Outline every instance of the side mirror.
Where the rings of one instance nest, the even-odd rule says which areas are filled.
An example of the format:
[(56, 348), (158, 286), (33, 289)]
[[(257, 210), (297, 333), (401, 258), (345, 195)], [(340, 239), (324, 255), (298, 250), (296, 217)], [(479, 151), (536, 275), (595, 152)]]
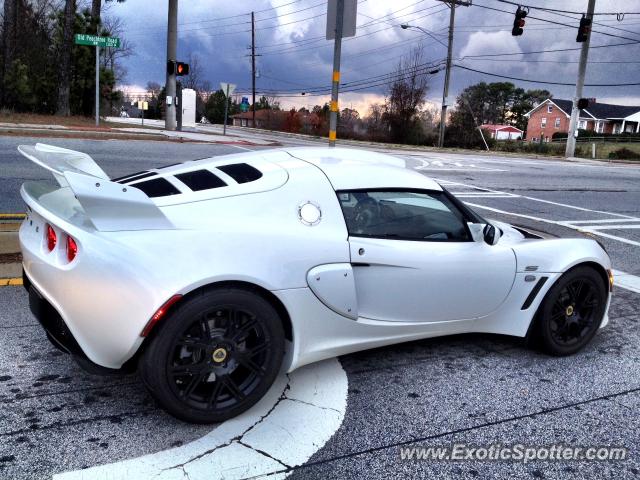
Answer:
[(495, 226), (491, 224), (487, 224), (483, 230), (483, 237), (485, 242), (489, 245), (496, 245), (500, 239), (501, 235), (500, 231)]

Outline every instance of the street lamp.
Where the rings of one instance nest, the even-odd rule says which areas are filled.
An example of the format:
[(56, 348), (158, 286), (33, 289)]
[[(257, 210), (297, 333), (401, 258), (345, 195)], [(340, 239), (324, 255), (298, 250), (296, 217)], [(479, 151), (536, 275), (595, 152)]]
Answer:
[(445, 77), (443, 91), (443, 97), (441, 115), (439, 136), (438, 145), (441, 149), (444, 145), (444, 135), (447, 107), (447, 100), (449, 85), (452, 52), (455, 4), (452, 3), (449, 7), (451, 8), (450, 22), (448, 36), (448, 44), (446, 45), (432, 34), (432, 33), (421, 27), (417, 26), (413, 26), (406, 24), (401, 25), (401, 29), (416, 29), (428, 35), (442, 45), (446, 47), (448, 51), (447, 56)]
[(444, 43), (433, 34), (429, 31), (419, 26), (415, 26), (407, 24), (401, 24), (400, 27), (405, 30), (410, 29), (418, 30), (429, 36), (434, 40), (444, 46), (446, 47), (448, 46)]

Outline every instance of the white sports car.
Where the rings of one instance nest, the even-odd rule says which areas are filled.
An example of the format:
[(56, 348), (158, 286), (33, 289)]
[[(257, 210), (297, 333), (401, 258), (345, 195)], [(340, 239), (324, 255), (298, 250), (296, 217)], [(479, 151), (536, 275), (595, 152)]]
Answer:
[(20, 191), (29, 212), (20, 230), (24, 277), (32, 311), (45, 328), (51, 341), (92, 371), (129, 371), (137, 367), (151, 393), (169, 413), (191, 422), (217, 422), (239, 414), (261, 399), (281, 369), (289, 371), (308, 363), (351, 352), (410, 340), (467, 332), (487, 332), (532, 338), (551, 355), (568, 355), (581, 349), (606, 322), (612, 284), (610, 259), (602, 247), (591, 239), (542, 239), (526, 230), (483, 219), (434, 181), (409, 168), (398, 158), (368, 151), (334, 148), (296, 148), (253, 152), (196, 160), (111, 179), (87, 154), (40, 144), (19, 147), (20, 153), (53, 173), (59, 185), (26, 182)]

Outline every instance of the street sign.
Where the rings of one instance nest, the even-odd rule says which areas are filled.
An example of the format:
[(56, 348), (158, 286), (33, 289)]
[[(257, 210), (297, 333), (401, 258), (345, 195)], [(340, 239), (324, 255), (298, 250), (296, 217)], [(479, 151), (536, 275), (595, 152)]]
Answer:
[(237, 85), (229, 83), (221, 82), (220, 83), (220, 87), (225, 94), (227, 96), (232, 95)]
[(247, 112), (249, 109), (249, 104), (248, 97), (242, 97), (242, 99), (240, 105), (240, 110), (243, 112)]
[(224, 82), (220, 82), (220, 86), (225, 95), (227, 99), (225, 102), (224, 123), (223, 128), (223, 135), (226, 135), (226, 130), (228, 118), (228, 114), (229, 98), (237, 86), (234, 84)]
[(95, 47), (95, 123), (97, 127), (99, 124), (99, 118), (100, 102), (99, 91), (100, 87), (99, 84), (99, 51), (100, 47), (120, 48), (120, 39), (116, 37), (102, 37), (94, 35), (84, 34), (76, 34), (74, 37), (75, 44)]
[[(356, 32), (357, 0), (344, 0), (344, 10), (342, 30), (342, 37), (351, 37), (355, 36)], [(326, 39), (329, 40), (335, 39), (337, 24), (337, 9), (338, 0), (329, 0), (327, 10), (327, 20)]]
[(81, 45), (96, 46), (101, 47), (120, 48), (121, 43), (120, 38), (114, 37), (102, 37), (94, 35), (86, 34), (75, 34), (75, 44)]

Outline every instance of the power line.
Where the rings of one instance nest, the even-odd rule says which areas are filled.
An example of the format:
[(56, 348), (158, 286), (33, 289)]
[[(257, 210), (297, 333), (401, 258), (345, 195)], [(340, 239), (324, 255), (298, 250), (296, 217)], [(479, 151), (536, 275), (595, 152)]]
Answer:
[[(465, 57), (465, 60), (478, 61), (508, 62), (523, 62), (519, 59), (510, 59), (488, 58), (481, 58)], [(628, 60), (620, 61), (594, 61), (590, 60), (588, 65), (595, 64), (636, 64), (640, 63), (640, 61), (632, 61)], [(580, 63), (576, 61), (556, 60), (543, 60), (527, 59), (527, 63), (554, 63), (563, 64)]]
[[(526, 17), (533, 19), (557, 25), (560, 25), (571, 28), (577, 29), (580, 27), (573, 25), (564, 23), (544, 18), (529, 15)], [(611, 33), (594, 30), (592, 28), (592, 33), (596, 33), (612, 37), (617, 38), (634, 41), (638, 39), (631, 38), (613, 34)], [(514, 13), (509, 11), (496, 8), (476, 3), (473, 3), (472, 6), (476, 6), (482, 8), (512, 15)], [(502, 0), (495, 0), (500, 1)]]
[[(262, 55), (273, 55), (290, 52), (291, 51), (308, 51), (331, 46), (330, 44), (326, 44), (319, 46), (313, 46), (309, 43), (301, 48), (298, 46), (292, 46), (288, 48), (280, 49), (269, 51), (261, 51)], [(349, 38), (344, 39), (344, 41), (351, 41), (378, 33), (384, 31), (398, 27), (392, 26), (390, 27), (386, 27), (370, 32), (359, 34)], [(439, 13), (446, 10), (449, 7), (442, 7), (441, 9), (427, 14), (425, 14), (410, 20), (413, 21), (428, 17)], [(378, 23), (370, 22), (359, 27), (361, 29)], [(324, 36), (319, 37), (318, 41), (324, 41)], [(442, 6), (439, 4), (434, 6), (436, 7)], [(434, 7), (430, 7), (427, 9), (431, 9)]]
[[(341, 92), (355, 91), (382, 85), (387, 85), (390, 81), (400, 79), (412, 74), (419, 74), (421, 75), (438, 73), (442, 67), (443, 59), (435, 62), (429, 62), (410, 67), (400, 72), (390, 72), (349, 82), (341, 83)], [(269, 91), (276, 92), (280, 96), (286, 96), (279, 94), (286, 93), (303, 91), (305, 96), (314, 94), (323, 95), (330, 91), (330, 86), (321, 86), (284, 90), (283, 89), (277, 90), (262, 89), (261, 91), (265, 92)], [(294, 96), (302, 95), (302, 93), (298, 93)], [(279, 80), (272, 77), (269, 77), (275, 80)]]
[[(475, 69), (458, 64), (454, 67), (482, 74), (511, 80), (535, 83), (552, 85), (571, 86), (575, 86), (575, 82), (573, 83), (554, 82), (541, 80), (523, 79), (525, 78), (514, 77), (483, 71)], [(607, 84), (585, 84), (585, 86), (592, 87), (613, 87), (632, 86), (636, 86), (640, 85), (640, 81), (636, 83), (629, 83)]]
[[(495, 57), (505, 56), (522, 55), (536, 54), (543, 53), (551, 53), (573, 51), (579, 50), (582, 48), (579, 47), (575, 48), (564, 48), (543, 50), (520, 52), (509, 52), (490, 54), (466, 55), (457, 59), (460, 61), (472, 58)], [(636, 41), (632, 42), (629, 42), (613, 44), (598, 45), (594, 46), (590, 46), (590, 49), (595, 49), (640, 44), (640, 41)]]
[[(204, 22), (212, 22), (234, 18), (238, 18), (244, 16), (249, 16), (251, 12), (245, 12), (247, 13), (238, 14), (230, 16), (224, 17), (220, 17), (212, 19), (208, 19), (191, 22), (185, 22), (178, 25), (183, 25), (199, 23)], [(257, 10), (253, 13), (262, 13), (267, 11), (276, 10), (276, 9), (298, 3), (303, 0), (295, 0), (284, 4), (274, 6), (260, 10)]]
[[(521, 3), (514, 2), (509, 0), (494, 0), (499, 2), (515, 6), (525, 7), (533, 10), (548, 11), (546, 12), (559, 13), (574, 14), (581, 15), (585, 12), (580, 12), (564, 10), (556, 9), (545, 7), (538, 6), (528, 5)], [(640, 12), (594, 12), (594, 15), (640, 15)]]
[[(316, 40), (325, 40), (325, 35), (318, 35), (320, 36), (310, 37), (305, 39), (297, 40), (293, 40), (272, 44), (263, 45), (262, 48), (266, 48), (282, 46), (291, 46), (291, 44), (307, 43), (312, 42)], [(388, 16), (393, 15), (412, 6), (414, 6), (425, 1), (426, 0), (421, 0), (419, 1), (397, 10), (389, 13), (378, 19), (378, 21)], [(367, 27), (373, 24), (373, 22), (368, 22), (364, 24), (359, 26), (360, 29)], [(417, 11), (402, 15), (400, 16), (412, 15), (422, 10)], [(440, 3), (427, 8), (429, 9), (434, 8), (440, 6)], [(360, 12), (359, 15), (367, 16)]]

